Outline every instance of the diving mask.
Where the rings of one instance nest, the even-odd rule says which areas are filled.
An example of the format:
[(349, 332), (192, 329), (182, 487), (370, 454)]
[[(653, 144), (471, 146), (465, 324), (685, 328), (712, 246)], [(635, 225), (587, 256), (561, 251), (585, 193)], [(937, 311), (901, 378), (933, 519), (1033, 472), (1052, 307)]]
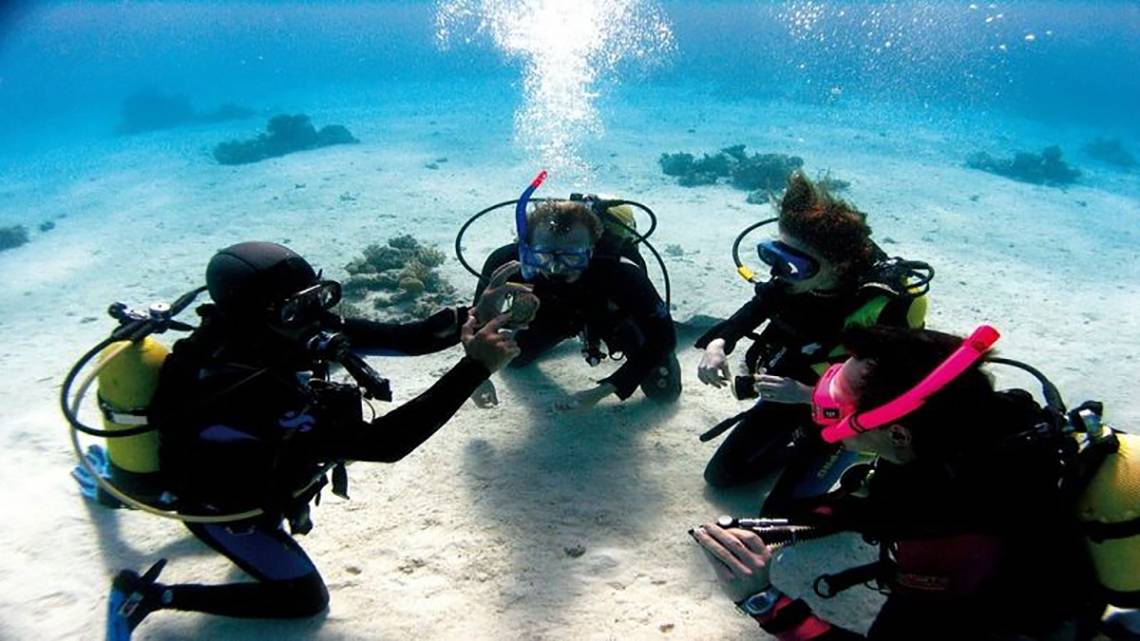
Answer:
[(984, 356), (1000, 336), (996, 329), (987, 325), (982, 325), (966, 338), (958, 349), (911, 389), (881, 406), (860, 413), (855, 406), (854, 394), (844, 393), (840, 399), (833, 392), (833, 381), (838, 388), (843, 384), (843, 379), (835, 380), (844, 364), (837, 364), (830, 367), (821, 378), (813, 392), (812, 411), (814, 422), (823, 428), (821, 435), (825, 442), (834, 443), (893, 423), (917, 410), (932, 396), (954, 381)]
[(815, 258), (779, 240), (762, 242), (757, 245), (757, 251), (760, 259), (771, 267), (771, 274), (775, 277), (790, 281), (801, 281), (806, 280), (814, 276), (819, 272), (820, 264)]
[(539, 246), (531, 246), (529, 244), (524, 247), (520, 246), (523, 267), (532, 273), (539, 272), (546, 274), (556, 274), (568, 272), (585, 270), (588, 266), (593, 252), (592, 248), (570, 249), (556, 249)]
[(275, 322), (287, 327), (305, 324), (319, 318), (321, 313), (330, 309), (340, 301), (342, 292), (340, 284), (335, 281), (319, 281), (319, 282), (290, 296), (278, 304), (270, 308), (270, 318)]

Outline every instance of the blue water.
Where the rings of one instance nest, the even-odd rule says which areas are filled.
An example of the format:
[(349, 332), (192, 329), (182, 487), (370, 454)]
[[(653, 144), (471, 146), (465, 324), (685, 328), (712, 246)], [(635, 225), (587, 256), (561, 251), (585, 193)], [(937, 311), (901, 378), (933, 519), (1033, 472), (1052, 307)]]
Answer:
[[(972, 306), (979, 277), (1018, 287), (997, 264), (1017, 267), (1026, 285), (1083, 284), (1097, 303), (1057, 302), (1033, 321), (1077, 333), (1067, 307), (1096, 308), (1090, 330), (1127, 345), (1140, 327), (1115, 327), (1113, 317), (1134, 318), (1140, 267), (1132, 248), (1140, 239), (1140, 171), (1108, 165), (1082, 150), (1091, 139), (1114, 138), (1136, 157), (1140, 152), (1140, 5), (1134, 2), (652, 2), (645, 0), (590, 2), (443, 0), (436, 2), (6, 2), (0, 22), (0, 226), (24, 225), (38, 238), (74, 247), (60, 232), (80, 234), (121, 213), (125, 227), (160, 216), (180, 255), (207, 251), (249, 234), (293, 239), (319, 260), (342, 261), (329, 245), (276, 224), (277, 213), (313, 225), (345, 205), (339, 194), (368, 191), (351, 218), (340, 219), (344, 234), (373, 234), (374, 212), (428, 211), (427, 218), (395, 217), (397, 227), (447, 247), (463, 215), (512, 196), (539, 166), (553, 169), (547, 190), (625, 193), (664, 211), (659, 243), (693, 240), (706, 252), (696, 264), (675, 264), (679, 279), (717, 288), (711, 302), (682, 287), (675, 302), (679, 319), (698, 312), (731, 313), (742, 294), (732, 276), (705, 283), (702, 270), (724, 270), (733, 232), (763, 214), (726, 186), (681, 189), (660, 173), (656, 160), (663, 151), (709, 152), (741, 142), (754, 151), (801, 154), (810, 173), (834, 172), (853, 183), (851, 198), (868, 210), (877, 233), (911, 242), (899, 251), (946, 263), (933, 318), (963, 326), (999, 312)], [(253, 136), (276, 113), (309, 113), (317, 126), (341, 122), (363, 140), (361, 147), (339, 148), (335, 173), (324, 160), (309, 171), (304, 154), (240, 169), (219, 167), (209, 152), (217, 142)], [(231, 102), (254, 110), (250, 119), (117, 136), (125, 98), (145, 89), (183, 96), (200, 112)], [(962, 167), (975, 150), (1001, 157), (1060, 144), (1066, 160), (1084, 172), (1072, 190), (1026, 185)], [(1032, 347), (1074, 362), (1072, 380), (1085, 386), (1077, 371), (1100, 365), (1088, 354), (1064, 356), (1053, 344)], [(476, 252), (509, 240), (509, 224), (471, 235)], [(138, 282), (138, 295), (171, 294), (181, 285)], [(58, 232), (36, 232), (39, 224), (69, 217)], [(0, 318), (25, 303), (13, 289)], [(189, 246), (182, 239), (209, 229), (213, 239)], [(720, 212), (717, 226), (702, 224), (710, 206)], [(440, 172), (426, 166), (441, 156), (452, 159)], [(293, 189), (317, 181), (325, 191)], [(694, 222), (706, 235), (689, 238)]]
[[(941, 112), (977, 112), (1071, 125), (1086, 124), (1134, 138), (1140, 130), (1140, 6), (1133, 2), (1032, 2), (971, 3), (963, 2), (841, 3), (809, 2), (667, 2), (660, 6), (673, 32), (674, 47), (660, 55), (657, 66), (625, 61), (598, 80), (597, 89), (612, 96), (615, 82), (633, 91), (680, 85), (715, 87), (723, 97), (786, 97), (811, 103), (843, 98), (908, 103)], [(89, 2), (75, 3), (17, 2), (0, 15), (0, 117), (6, 125), (6, 144), (92, 134), (111, 127), (122, 96), (146, 86), (189, 95), (201, 105), (227, 100), (268, 106), (283, 95), (342, 92), (346, 86), (372, 88), (394, 96), (407, 82), (436, 83), (479, 100), (480, 88), (497, 82), (509, 91), (526, 61), (499, 51), (488, 36), (470, 30), (445, 49), (438, 45), (435, 2), (329, 3)], [(573, 33), (567, 38), (591, 38), (592, 34)]]

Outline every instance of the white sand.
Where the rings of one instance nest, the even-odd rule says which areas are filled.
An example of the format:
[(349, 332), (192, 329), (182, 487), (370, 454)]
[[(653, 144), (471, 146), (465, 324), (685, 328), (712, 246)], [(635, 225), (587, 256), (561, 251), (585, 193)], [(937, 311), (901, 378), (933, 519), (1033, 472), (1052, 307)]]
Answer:
[[(10, 376), (0, 392), (0, 429), (8, 463), (0, 468), (0, 505), (7, 507), (0, 561), (0, 638), (101, 639), (107, 586), (114, 571), (170, 557), (163, 581), (219, 583), (242, 576), (176, 524), (141, 514), (88, 508), (67, 474), (73, 463), (56, 403), (58, 385), (74, 359), (108, 332), (107, 303), (169, 300), (198, 283), (212, 251), (243, 239), (286, 241), (333, 277), (366, 245), (408, 231), (447, 250), (462, 219), (487, 204), (512, 198), (536, 168), (508, 145), (510, 109), (471, 109), (442, 98), (430, 111), (412, 98), (388, 106), (358, 99), (312, 111), (315, 123), (344, 122), (363, 142), (235, 168), (214, 165), (207, 150), (220, 139), (245, 135), (260, 122), (144, 135), (5, 165), (0, 198), (0, 223), (29, 225), (67, 214), (21, 249), (0, 253), (0, 363)], [(762, 637), (751, 622), (734, 614), (685, 529), (724, 512), (751, 512), (760, 499), (756, 488), (716, 496), (705, 489), (699, 473), (714, 447), (697, 442), (696, 435), (739, 407), (726, 392), (700, 386), (694, 375), (699, 352), (684, 347), (685, 394), (674, 408), (607, 401), (583, 417), (555, 418), (546, 409), (561, 394), (585, 388), (608, 367), (589, 370), (571, 344), (533, 369), (498, 379), (501, 407), (484, 411), (467, 404), (443, 431), (398, 465), (354, 465), (351, 503), (328, 496), (313, 515), (318, 527), (301, 541), (321, 569), (333, 596), (324, 620), (278, 623), (238, 621), (180, 613), (158, 613), (138, 629), (137, 639), (748, 639)], [(655, 162), (660, 151), (711, 151), (741, 141), (754, 150), (801, 154), (812, 172), (825, 169), (853, 183), (848, 195), (865, 210), (886, 250), (936, 265), (930, 326), (961, 333), (986, 320), (1004, 330), (1003, 354), (1031, 361), (1053, 377), (1072, 403), (1101, 397), (1119, 426), (1136, 429), (1140, 408), (1132, 394), (1140, 328), (1139, 181), (1080, 158), (1078, 144), (1100, 132), (1059, 132), (1026, 124), (917, 126), (852, 106), (842, 111), (769, 103), (712, 103), (709, 96), (664, 95), (611, 114), (597, 178), (588, 189), (643, 200), (662, 216), (656, 246), (681, 243), (687, 255), (670, 261), (677, 319), (731, 313), (751, 292), (732, 272), (727, 250), (736, 231), (770, 210), (744, 203), (745, 193), (724, 186), (684, 189), (661, 174)], [(963, 168), (961, 159), (978, 146), (999, 154), (1059, 142), (1088, 174), (1083, 184), (1064, 190), (1022, 184)], [(788, 592), (804, 594), (816, 573), (846, 567), (874, 553), (844, 540), (803, 545), (775, 572)], [(394, 382), (398, 402), (410, 399), (459, 358), (459, 349), (426, 357), (374, 361)], [(820, 609), (851, 625), (865, 625), (877, 596), (858, 588)], [(466, 244), (474, 261), (511, 236), (507, 214), (476, 227)], [(452, 260), (445, 274), (465, 292), (472, 282)], [(555, 175), (542, 194), (553, 195), (580, 188)], [(433, 172), (423, 165), (444, 155), (449, 159)], [(578, 559), (564, 550), (584, 546)]]

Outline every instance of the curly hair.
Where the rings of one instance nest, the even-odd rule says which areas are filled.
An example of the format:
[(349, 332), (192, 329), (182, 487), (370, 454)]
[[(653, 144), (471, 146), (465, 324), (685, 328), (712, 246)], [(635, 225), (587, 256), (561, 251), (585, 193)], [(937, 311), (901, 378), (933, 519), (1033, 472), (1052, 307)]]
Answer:
[(829, 192), (825, 185), (815, 183), (799, 170), (789, 176), (787, 187), (779, 207), (778, 225), (780, 230), (807, 244), (834, 265), (839, 277), (845, 280), (863, 271), (873, 263), (875, 258), (875, 247), (870, 239), (871, 229), (866, 222), (866, 215), (844, 200), (836, 197)]
[(592, 242), (597, 242), (601, 237), (604, 231), (602, 222), (597, 215), (593, 213), (587, 205), (581, 202), (565, 201), (547, 201), (542, 203), (527, 215), (528, 241), (533, 241), (534, 230), (544, 226), (550, 229), (557, 235), (561, 236), (566, 234), (577, 225), (584, 226), (587, 230)]

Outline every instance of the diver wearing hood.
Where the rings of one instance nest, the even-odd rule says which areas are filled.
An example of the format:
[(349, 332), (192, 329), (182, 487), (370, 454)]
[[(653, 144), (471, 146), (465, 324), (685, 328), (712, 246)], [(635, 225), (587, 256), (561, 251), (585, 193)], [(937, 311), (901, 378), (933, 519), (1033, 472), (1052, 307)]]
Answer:
[[(311, 529), (308, 505), (327, 482), (325, 472), (332, 469), (332, 492), (347, 496), (346, 461), (396, 462), (411, 452), (438, 431), (478, 386), (519, 352), (515, 343), (499, 329), (511, 318), (506, 313), (480, 327), (466, 308), (445, 310), (421, 322), (400, 325), (338, 318), (328, 311), (340, 300), (340, 284), (321, 279), (305, 259), (283, 246), (265, 242), (244, 242), (219, 251), (207, 266), (207, 286), (213, 303), (197, 308), (203, 322), (188, 337), (178, 341), (162, 366), (156, 393), (149, 407), (150, 423), (158, 426), (160, 474), (179, 514), (229, 514), (256, 507), (264, 511), (261, 517), (221, 523), (186, 522), (192, 533), (251, 575), (256, 582), (219, 585), (164, 585), (156, 582), (163, 561), (143, 575), (123, 570), (114, 579), (108, 625), (109, 638), (125, 639), (144, 616), (157, 609), (188, 610), (235, 617), (292, 618), (311, 616), (325, 610), (329, 594), (317, 569), (293, 537)], [(466, 355), (423, 394), (382, 416), (366, 420), (362, 415), (362, 397), (390, 400), (387, 383), (355, 354), (357, 349), (426, 354), (462, 341)], [(356, 385), (330, 381), (331, 364), (340, 364), (356, 378)]]
[(515, 334), (521, 353), (511, 366), (523, 367), (565, 339), (581, 335), (584, 355), (592, 366), (608, 357), (625, 361), (594, 388), (573, 394), (554, 406), (561, 411), (586, 409), (612, 393), (624, 401), (640, 386), (648, 398), (673, 402), (681, 392), (680, 369), (674, 353), (676, 336), (670, 312), (642, 267), (618, 255), (596, 251), (604, 232), (600, 218), (580, 201), (546, 201), (527, 214), (523, 208), (518, 211), (520, 241), (499, 248), (486, 259), (476, 294), (477, 299), (493, 273), (516, 260), (522, 265), (520, 283), (527, 283), (541, 304), (533, 321)]
[[(755, 284), (755, 296), (729, 318), (708, 330), (694, 345), (705, 350), (697, 371), (701, 382), (718, 387), (730, 384), (738, 398), (759, 398), (754, 406), (712, 428), (702, 441), (735, 426), (708, 464), (703, 475), (712, 486), (727, 487), (757, 480), (785, 464), (795, 449), (788, 446), (798, 431), (807, 435), (807, 445), (811, 445), (810, 388), (829, 364), (846, 357), (839, 343), (840, 331), (849, 326), (884, 325), (922, 327), (926, 308), (925, 294), (932, 272), (926, 264), (889, 258), (871, 239), (866, 216), (799, 172), (792, 174), (778, 211), (779, 240), (759, 243), (758, 256), (771, 267), (772, 279)], [(726, 357), (745, 336), (754, 340), (744, 359), (749, 372), (733, 381)]]

